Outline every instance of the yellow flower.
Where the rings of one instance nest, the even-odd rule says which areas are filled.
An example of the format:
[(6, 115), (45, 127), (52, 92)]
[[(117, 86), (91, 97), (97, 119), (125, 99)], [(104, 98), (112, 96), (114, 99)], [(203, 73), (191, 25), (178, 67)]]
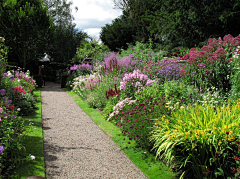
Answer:
[(165, 120), (165, 123), (168, 124), (170, 122), (167, 120)]
[(218, 144), (220, 146), (222, 143), (220, 140)]
[(178, 120), (178, 123), (181, 124), (182, 122), (182, 120)]
[(190, 135), (190, 132), (186, 132), (185, 135)]
[(192, 148), (195, 148), (197, 145), (198, 144), (192, 143)]

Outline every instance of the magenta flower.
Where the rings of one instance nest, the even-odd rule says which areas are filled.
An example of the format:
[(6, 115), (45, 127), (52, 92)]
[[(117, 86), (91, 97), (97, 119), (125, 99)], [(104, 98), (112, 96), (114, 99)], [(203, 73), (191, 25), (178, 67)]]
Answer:
[(218, 57), (223, 55), (227, 52), (222, 48), (217, 49), (214, 53), (214, 55)]
[(0, 153), (1, 155), (4, 149), (4, 147), (2, 146), (0, 146)]

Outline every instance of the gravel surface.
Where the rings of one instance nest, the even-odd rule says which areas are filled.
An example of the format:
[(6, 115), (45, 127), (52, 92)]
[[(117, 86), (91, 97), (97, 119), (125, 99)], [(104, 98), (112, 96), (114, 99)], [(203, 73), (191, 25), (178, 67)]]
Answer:
[(105, 179), (143, 179), (147, 178), (143, 173), (112, 140), (109, 136), (102, 131), (92, 120), (77, 104), (68, 93), (61, 89), (59, 84), (47, 82), (45, 86), (41, 89), (42, 109), (43, 126), (45, 159), (46, 171), (46, 178), (49, 179), (55, 178), (60, 179), (71, 179), (75, 178), (80, 179), (96, 179), (100, 178)]

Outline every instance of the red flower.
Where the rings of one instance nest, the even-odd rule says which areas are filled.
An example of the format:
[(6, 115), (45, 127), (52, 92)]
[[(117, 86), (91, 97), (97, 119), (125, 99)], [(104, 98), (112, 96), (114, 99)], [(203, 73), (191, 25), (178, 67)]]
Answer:
[(180, 70), (180, 76), (182, 76), (186, 74), (186, 70)]
[(215, 155), (214, 158), (216, 158), (222, 155), (217, 151), (216, 153), (215, 151)]
[(235, 157), (234, 158), (235, 161), (239, 161), (240, 159), (240, 157), (237, 156)]
[(203, 174), (207, 174), (207, 175), (211, 173), (211, 172), (207, 167), (204, 172), (203, 173)]
[(238, 172), (238, 168), (233, 168), (232, 167), (231, 172), (234, 174)]
[(207, 69), (203, 72), (206, 74), (208, 74), (212, 71), (211, 70)]

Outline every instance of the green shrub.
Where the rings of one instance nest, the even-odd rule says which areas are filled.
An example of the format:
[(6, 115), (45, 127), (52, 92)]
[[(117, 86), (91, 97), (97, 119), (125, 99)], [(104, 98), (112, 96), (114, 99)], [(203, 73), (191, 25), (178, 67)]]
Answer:
[[(7, 64), (7, 60), (6, 58), (8, 49), (4, 44), (5, 39), (2, 37), (0, 37), (0, 76), (2, 77), (3, 74), (6, 70)], [(0, 78), (0, 82), (1, 84), (1, 79), (3, 78)]]

